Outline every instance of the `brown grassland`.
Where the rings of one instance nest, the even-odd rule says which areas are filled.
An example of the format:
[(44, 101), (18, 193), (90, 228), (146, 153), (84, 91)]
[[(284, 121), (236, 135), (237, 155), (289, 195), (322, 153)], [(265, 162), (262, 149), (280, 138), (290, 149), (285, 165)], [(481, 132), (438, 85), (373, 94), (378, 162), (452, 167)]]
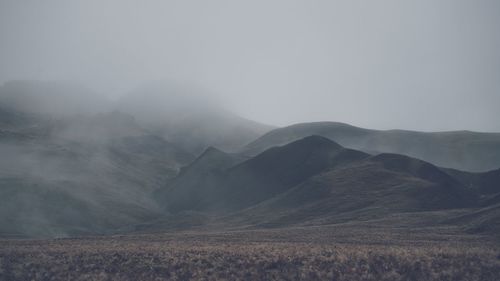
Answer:
[(0, 280), (355, 280), (500, 280), (500, 249), (498, 240), (490, 236), (466, 235), (457, 234), (453, 229), (421, 229), (387, 230), (381, 229), (321, 227), (305, 227), (268, 230), (210, 232), (194, 232), (75, 238), (42, 240), (0, 240)]

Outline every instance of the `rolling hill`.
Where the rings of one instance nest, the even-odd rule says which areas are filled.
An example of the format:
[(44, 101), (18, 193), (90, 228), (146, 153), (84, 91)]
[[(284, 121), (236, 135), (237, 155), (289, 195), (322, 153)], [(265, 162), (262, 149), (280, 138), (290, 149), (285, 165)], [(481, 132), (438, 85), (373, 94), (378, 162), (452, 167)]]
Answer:
[(271, 147), (285, 144), (310, 135), (318, 135), (326, 137), (346, 147), (363, 151), (373, 154), (382, 153), (393, 153), (406, 155), (426, 161), (438, 166), (476, 172), (487, 171), (500, 168), (500, 133), (482, 133), (466, 131), (438, 132), (431, 133), (400, 130), (390, 130), (384, 131), (359, 128), (346, 124), (334, 122), (318, 122), (314, 123), (303, 123), (273, 130), (245, 146), (241, 151), (248, 155), (255, 155)]
[[(329, 170), (318, 174), (304, 181), (287, 191), (273, 198), (242, 211), (237, 215), (232, 215), (230, 221), (246, 224), (250, 222), (262, 227), (282, 227), (292, 225), (319, 225), (373, 220), (400, 213), (418, 213), (465, 208), (474, 208), (477, 204), (476, 195), (456, 180), (444, 173), (438, 168), (428, 163), (401, 155), (387, 154), (383, 154), (363, 159), (346, 166)], [(399, 166), (401, 162), (411, 165)]]
[(254, 157), (229, 167), (230, 161), (224, 161), (222, 166), (215, 164), (222, 159), (231, 159), (228, 155), (216, 150), (216, 162), (209, 151), (196, 160), (211, 163), (211, 173), (201, 172), (202, 176), (188, 168), (160, 191), (163, 196), (155, 198), (171, 212), (194, 211), (204, 213), (211, 213), (219, 217), (215, 220), (222, 225), (264, 227), (286, 227), (294, 225), (317, 225), (377, 219), (400, 213), (418, 213), (469, 208), (475, 211), (479, 206), (478, 193), (441, 169), (427, 162), (406, 156), (394, 154), (381, 154), (374, 156), (358, 151), (344, 148), (331, 140), (318, 136), (310, 136), (279, 147), (271, 148)]
[[(241, 209), (270, 198), (285, 191), (311, 176), (332, 167), (344, 164), (359, 158), (367, 157), (364, 153), (346, 150), (335, 143), (325, 138), (312, 136), (282, 147), (272, 148), (255, 157), (230, 167), (220, 166), (203, 177), (198, 177), (187, 171), (179, 175), (173, 182), (162, 190), (163, 196), (166, 200), (166, 207), (170, 210), (193, 210), (194, 198), (204, 198), (204, 208), (195, 208), (194, 210), (213, 211), (227, 211)], [(180, 198), (174, 196), (187, 188), (185, 184), (177, 184), (181, 182), (191, 182), (189, 190), (196, 190), (196, 196), (191, 196)], [(204, 153), (198, 161), (207, 162), (204, 158), (210, 157), (212, 153)], [(228, 155), (218, 151), (218, 158), (228, 158)], [(179, 208), (180, 201), (184, 208)]]

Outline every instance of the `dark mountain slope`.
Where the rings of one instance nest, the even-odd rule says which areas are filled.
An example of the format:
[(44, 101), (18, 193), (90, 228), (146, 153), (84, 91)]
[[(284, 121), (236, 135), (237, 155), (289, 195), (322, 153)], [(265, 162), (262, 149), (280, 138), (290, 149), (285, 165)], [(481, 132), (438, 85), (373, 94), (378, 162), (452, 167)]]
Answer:
[[(198, 197), (204, 198), (208, 201), (202, 209), (194, 208), (198, 210), (210, 210), (214, 211), (235, 210), (244, 208), (270, 198), (281, 193), (312, 176), (326, 170), (368, 157), (365, 153), (345, 149), (333, 142), (325, 138), (317, 136), (310, 136), (282, 147), (278, 147), (270, 149), (253, 158), (239, 164), (226, 170), (219, 169), (216, 174), (212, 173), (209, 181), (196, 182), (196, 189), (199, 193)], [(164, 190), (165, 198), (169, 197), (167, 202), (179, 202), (180, 200), (171, 194), (175, 190), (182, 189), (182, 185), (167, 186)], [(188, 181), (194, 177), (186, 172), (179, 175), (173, 182)], [(197, 204), (188, 200), (183, 202), (184, 210), (192, 210)], [(180, 211), (179, 207), (170, 210)]]
[(368, 157), (369, 155), (361, 152), (345, 149), (328, 139), (318, 136), (310, 136), (281, 147), (272, 148), (253, 158), (229, 170), (228, 179), (228, 195), (232, 202), (245, 201), (244, 205), (248, 206), (278, 194), (303, 181), (314, 175), (332, 168), (336, 166), (344, 165)]
[(285, 226), (295, 224), (324, 224), (373, 219), (396, 213), (431, 211), (475, 206), (476, 202), (475, 195), (458, 182), (431, 164), (415, 159), (400, 155), (377, 155), (345, 166), (332, 169), (314, 176), (283, 193), (271, 199), (235, 214), (225, 218), (226, 222), (264, 227), (275, 226)]
[(477, 202), (477, 194), (469, 189), (459, 181), (441, 170), (441, 169), (431, 164), (424, 161), (403, 155), (391, 154), (380, 154), (371, 158), (370, 161), (381, 163), (385, 169), (409, 175), (416, 178), (432, 183), (437, 186), (432, 193), (427, 196), (425, 203), (432, 209), (444, 209), (466, 207), (473, 207)]
[(463, 131), (430, 133), (398, 130), (379, 131), (360, 128), (336, 122), (318, 122), (316, 123), (304, 123), (276, 129), (269, 132), (246, 146), (242, 152), (252, 156), (268, 148), (278, 145), (282, 145), (309, 135), (320, 135), (328, 138), (344, 146), (370, 153), (382, 152), (402, 154), (430, 162), (438, 166), (470, 171), (488, 171), (500, 167), (500, 133), (482, 133)]
[(500, 201), (497, 197), (497, 202), (486, 207), (480, 209), (474, 210), (474, 209), (465, 214), (448, 219), (448, 223), (452, 224), (461, 225), (467, 232), (472, 233), (490, 233), (497, 236), (497, 238), (500, 233)]
[(174, 212), (185, 210), (207, 210), (214, 202), (218, 200), (220, 184), (223, 181), (225, 170), (239, 162), (245, 160), (239, 156), (223, 152), (215, 148), (211, 147), (204, 152), (192, 163), (182, 169), (178, 176), (173, 179), (168, 183), (167, 187), (157, 190), (154, 195), (155, 199), (160, 202), (168, 210)]
[(444, 171), (463, 183), (465, 185), (471, 188), (476, 190), (479, 194), (484, 195), (492, 195), (500, 193), (500, 169), (490, 171), (481, 173), (472, 173), (451, 169), (444, 169)]

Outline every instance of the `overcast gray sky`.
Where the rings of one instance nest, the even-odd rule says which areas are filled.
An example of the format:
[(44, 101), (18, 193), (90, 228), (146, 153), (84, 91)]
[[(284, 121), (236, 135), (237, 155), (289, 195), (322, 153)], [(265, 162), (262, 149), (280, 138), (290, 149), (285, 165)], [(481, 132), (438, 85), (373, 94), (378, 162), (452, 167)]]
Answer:
[(500, 131), (500, 1), (461, 0), (327, 1), (302, 0), (222, 1), (126, 1), (80, 0), (42, 1), (0, 0), (0, 82), (14, 79), (73, 80), (83, 83), (101, 93), (116, 95), (132, 89), (147, 80), (176, 80), (194, 84), (216, 94), (234, 111), (248, 118), (275, 125), (286, 125), (299, 122), (328, 120), (345, 122), (371, 128), (398, 128), (422, 130), (447, 130), (464, 129), (482, 131)]

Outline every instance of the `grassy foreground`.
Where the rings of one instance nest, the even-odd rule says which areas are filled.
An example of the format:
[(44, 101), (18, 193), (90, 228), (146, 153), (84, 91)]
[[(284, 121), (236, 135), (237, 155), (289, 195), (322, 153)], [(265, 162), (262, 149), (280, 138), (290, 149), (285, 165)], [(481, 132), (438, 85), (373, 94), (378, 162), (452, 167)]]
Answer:
[(285, 231), (269, 233), (220, 234), (216, 235), (205, 234), (145, 235), (44, 240), (0, 240), (0, 280), (355, 280), (500, 280), (500, 248), (490, 243), (461, 241), (435, 242), (403, 243), (391, 244), (378, 242), (367, 244), (324, 239), (329, 235), (307, 239), (291, 239)]

